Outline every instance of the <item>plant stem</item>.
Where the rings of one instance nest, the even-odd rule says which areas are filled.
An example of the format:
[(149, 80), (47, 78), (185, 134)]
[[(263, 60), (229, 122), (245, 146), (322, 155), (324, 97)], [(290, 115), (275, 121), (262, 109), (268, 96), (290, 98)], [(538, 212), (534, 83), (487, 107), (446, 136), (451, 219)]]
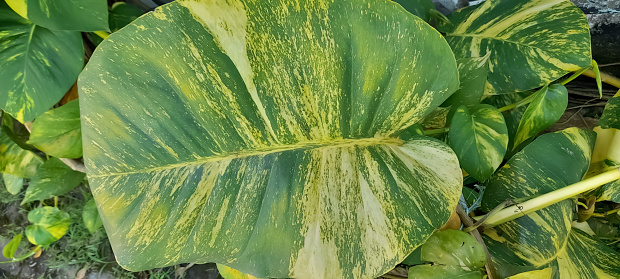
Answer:
[(589, 67), (585, 67), (587, 68), (583, 68), (575, 72), (574, 73), (574, 74), (564, 80), (560, 81), (559, 83), (563, 85), (565, 85), (576, 78), (581, 75), (585, 72), (591, 68)]
[[(607, 74), (603, 72), (600, 72), (601, 81), (608, 84), (618, 88), (620, 88), (620, 78), (615, 77), (611, 75)], [(592, 78), (596, 78), (596, 74), (591, 70), (587, 70), (582, 74), (584, 75)]]
[[(479, 231), (476, 229), (469, 231), (468, 233), (473, 237), (480, 243), (484, 250), (486, 255), (487, 260), (485, 266), (487, 273), (488, 278), (491, 279), (499, 278), (493, 263), (492, 258), (481, 236)], [(474, 226), (474, 223), (472, 219), (459, 204), (456, 208), (456, 211), (460, 218), (462, 222), (466, 228)]]
[(92, 32), (94, 33), (100, 37), (104, 40), (108, 38), (110, 35), (110, 33), (103, 31), (96, 31)]
[(603, 218), (615, 213), (619, 211), (620, 211), (620, 208), (616, 208), (603, 213), (592, 213), (591, 216), (594, 217), (603, 217)]
[(432, 135), (444, 133), (449, 131), (449, 127), (443, 127), (445, 128), (436, 129), (426, 130), (424, 131), (424, 135), (429, 136), (427, 135)]
[(534, 100), (540, 90), (546, 89), (547, 88), (546, 86), (523, 99), (515, 103), (502, 107), (498, 109), (500, 112), (504, 112), (530, 103)]
[(484, 224), (485, 226), (490, 227), (496, 226), (515, 219), (564, 200), (575, 196), (581, 193), (592, 190), (600, 186), (618, 179), (620, 179), (620, 168), (616, 168), (611, 170), (581, 181), (554, 191), (544, 194), (526, 201), (503, 209), (493, 215), (488, 217)]

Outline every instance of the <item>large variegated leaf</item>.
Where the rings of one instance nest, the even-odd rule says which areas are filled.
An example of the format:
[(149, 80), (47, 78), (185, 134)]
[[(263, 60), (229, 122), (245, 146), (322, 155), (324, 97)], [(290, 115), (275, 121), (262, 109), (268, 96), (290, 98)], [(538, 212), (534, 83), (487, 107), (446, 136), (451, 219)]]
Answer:
[(100, 45), (80, 78), (84, 154), (89, 181), (118, 261), (128, 269), (139, 270), (185, 262), (214, 261), (257, 277), (337, 278), (368, 278), (382, 274), (404, 259), (449, 218), (460, 195), (461, 176), (456, 157), (447, 145), (430, 138), (415, 137), (405, 142), (396, 138), (400, 132), (419, 121), (458, 88), (456, 62), (440, 33), (390, 0), (323, 1), (180, 0), (155, 10), (115, 33)]
[[(482, 209), (488, 211), (506, 200), (516, 200), (538, 196), (580, 181), (588, 169), (596, 134), (590, 131), (581, 130), (576, 128), (571, 128), (560, 132), (542, 135), (516, 154), (493, 176), (489, 179), (482, 202)], [(512, 253), (516, 254), (521, 260), (532, 265), (539, 266), (554, 260), (561, 249), (565, 246), (571, 227), (573, 217), (574, 201), (566, 200), (495, 227), (496, 232), (488, 231), (487, 247), (504, 246)]]
[(10, 174), (22, 178), (29, 178), (34, 176), (39, 165), (43, 164), (43, 160), (34, 153), (23, 149), (10, 139), (5, 133), (0, 133), (0, 173)]
[(446, 32), (446, 38), (457, 58), (482, 57), (490, 52), (487, 93), (491, 94), (508, 93), (533, 89), (544, 85), (568, 73), (590, 65), (591, 57), (588, 22), (583, 12), (568, 0), (488, 0), (479, 5), (467, 8), (453, 13), (449, 18), (453, 25), (442, 26), (442, 30)]
[(449, 143), (457, 155), (463, 169), (473, 177), (479, 181), (484, 181), (488, 179), (499, 166), (502, 162), (507, 149), (508, 139), (508, 131), (502, 113), (490, 105), (483, 104), (475, 106), (470, 109), (464, 105), (459, 107), (455, 112), (451, 122), (449, 133)]
[[(558, 253), (556, 258), (547, 264), (541, 266), (521, 263), (516, 259), (506, 254), (501, 254), (501, 247), (489, 247), (490, 252), (493, 256), (494, 263), (499, 266), (506, 265), (521, 265), (520, 268), (535, 268), (543, 270), (553, 269), (553, 275), (545, 278), (562, 279), (589, 279), (612, 278), (620, 278), (620, 253), (613, 250), (604, 243), (593, 236), (590, 236), (578, 229), (572, 229), (569, 234), (566, 244)], [(536, 278), (534, 277), (522, 277), (525, 278)], [(509, 278), (517, 278), (516, 276)]]
[(96, 31), (109, 30), (108, 21), (108, 9), (106, 0), (5, 0), (11, 8), (23, 17), (28, 19), (37, 25), (54, 30)]
[(520, 121), (517, 132), (515, 137), (513, 149), (517, 148), (522, 143), (528, 139), (535, 136), (542, 131), (555, 123), (562, 115), (566, 109), (568, 104), (568, 91), (562, 84), (553, 84), (552, 85), (544, 87), (535, 93), (536, 95), (525, 111)]
[(79, 32), (65, 31), (54, 31), (36, 25), (20, 16), (10, 9), (4, 1), (0, 1), (0, 108), (9, 113), (21, 122), (30, 121), (49, 109), (62, 98), (76, 80), (83, 66), (84, 60), (84, 52), (83, 43)]

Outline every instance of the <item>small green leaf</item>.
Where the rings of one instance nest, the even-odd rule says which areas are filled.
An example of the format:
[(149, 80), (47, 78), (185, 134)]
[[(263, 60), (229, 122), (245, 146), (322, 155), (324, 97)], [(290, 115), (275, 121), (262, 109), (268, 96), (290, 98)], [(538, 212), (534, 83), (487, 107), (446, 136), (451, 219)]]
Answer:
[(475, 105), (479, 104), (482, 98), (487, 80), (487, 75), (489, 71), (488, 65), (490, 53), (482, 57), (457, 59), (457, 63), (460, 80), (460, 89), (450, 96), (441, 106), (453, 106), (455, 109), (461, 105)]
[(18, 194), (21, 190), (23, 186), (23, 178), (13, 175), (12, 174), (4, 173), (3, 175), (2, 173), (3, 180), (7, 190), (10, 194), (14, 195)]
[(402, 262), (402, 264), (413, 266), (414, 265), (419, 265), (424, 263), (425, 262), (421, 260), (421, 247), (423, 246), (421, 246), (417, 248), (406, 257)]
[[(0, 108), (12, 115), (17, 120), (23, 123), (31, 120), (48, 110), (62, 98), (75, 82), (84, 65), (84, 47), (80, 32), (71, 31), (57, 31), (38, 26), (16, 14), (4, 1), (0, 1), (0, 65)], [(61, 1), (53, 0), (54, 2), (63, 3), (68, 1)], [(29, 1), (29, 3), (37, 3), (41, 1)]]
[(144, 11), (137, 7), (132, 5), (125, 2), (117, 2), (112, 5), (109, 14), (109, 20), (110, 28), (111, 32), (115, 32), (119, 30), (127, 25), (142, 15)]
[(595, 74), (596, 82), (600, 97), (601, 98), (603, 97), (602, 86), (602, 81), (599, 68), (597, 63), (593, 58), (591, 61), (591, 65), (592, 69)]
[(457, 230), (436, 231), (422, 246), (421, 251), (421, 258), (423, 261), (432, 262), (435, 264), (450, 266), (458, 266), (464, 269), (471, 270), (479, 269), (484, 267), (486, 262), (486, 255), (484, 249), (481, 244), (476, 241), (470, 234)]
[(26, 150), (31, 150), (35, 149), (35, 147), (27, 143), (28, 139), (29, 139), (30, 133), (26, 127), (20, 122), (14, 119), (11, 115), (7, 113), (3, 113), (2, 118), (2, 126), (1, 131), (5, 134), (18, 145), (22, 148)]
[[(484, 99), (482, 103), (491, 105), (497, 108), (501, 108), (521, 102), (528, 97), (534, 93), (531, 92), (519, 92), (519, 93), (496, 95), (490, 96)], [(521, 106), (502, 112), (508, 129), (509, 141), (508, 145), (509, 147), (513, 146), (516, 134), (518, 129), (519, 123), (527, 107), (525, 106)], [(514, 153), (509, 150), (504, 158), (510, 158)]]
[(10, 241), (10, 242), (5, 245), (2, 251), (4, 257), (8, 259), (13, 259), (20, 243), (22, 238), (22, 233), (21, 233), (17, 235)]
[(25, 178), (29, 178), (35, 175), (37, 169), (44, 161), (34, 153), (23, 149), (10, 139), (5, 133), (0, 133), (0, 173), (6, 173)]
[(470, 271), (465, 270), (457, 266), (429, 265), (418, 265), (410, 267), (408, 274), (408, 278), (413, 279), (444, 279), (448, 278), (453, 279), (482, 279), (482, 273), (480, 270)]
[(620, 89), (607, 103), (599, 121), (598, 125), (605, 129), (613, 128), (616, 129), (620, 129)]
[(94, 31), (109, 30), (108, 23), (108, 14), (107, 1), (103, 0), (35, 0), (6, 0), (9, 6), (23, 17), (28, 19), (39, 26), (55, 30)]
[(547, 87), (544, 87), (536, 93), (533, 101), (529, 104), (520, 121), (516, 135), (513, 149), (515, 149), (522, 143), (528, 139), (537, 135), (537, 134), (553, 124), (560, 118), (566, 109), (568, 104), (568, 91), (562, 84), (553, 84)]
[(102, 221), (100, 218), (98, 210), (94, 199), (90, 199), (85, 205), (83, 209), (82, 216), (82, 218), (86, 227), (89, 231), (89, 232), (93, 233), (99, 228), (102, 226)]
[(62, 158), (77, 158), (82, 157), (82, 143), (80, 119), (79, 100), (76, 99), (58, 108), (46, 112), (35, 120), (32, 126), (32, 131), (28, 143), (33, 145), (44, 152), (51, 156)]
[(22, 204), (37, 200), (42, 200), (61, 195), (66, 193), (77, 187), (84, 178), (85, 174), (73, 170), (57, 158), (51, 158), (38, 168), (36, 175), (32, 179), (28, 187)]
[(473, 177), (480, 181), (484, 181), (490, 177), (502, 161), (507, 149), (508, 139), (508, 131), (502, 113), (492, 106), (484, 104), (477, 105), (469, 109), (465, 106), (461, 106), (457, 109), (452, 117), (449, 134), (449, 144), (455, 152), (463, 169)]
[(241, 272), (237, 270), (224, 265), (218, 264), (217, 263), (217, 268), (221, 276), (225, 279), (260, 279), (258, 278), (253, 276), (249, 274)]
[(52, 243), (59, 239), (67, 232), (68, 228), (71, 223), (69, 213), (62, 211), (55, 207), (44, 206), (44, 207), (37, 208), (29, 212), (28, 219), (33, 224), (28, 226), (26, 229), (26, 236), (31, 243), (35, 245), (47, 245)]

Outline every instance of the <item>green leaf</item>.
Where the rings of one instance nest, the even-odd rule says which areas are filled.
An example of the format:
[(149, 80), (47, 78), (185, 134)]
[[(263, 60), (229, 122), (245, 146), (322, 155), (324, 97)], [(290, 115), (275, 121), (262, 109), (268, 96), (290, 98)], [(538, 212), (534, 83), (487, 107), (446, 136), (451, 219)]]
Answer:
[(395, 266), (448, 220), (460, 197), (462, 178), (457, 158), (447, 145), (431, 138), (417, 137), (405, 142), (395, 137), (432, 111), (459, 87), (456, 63), (446, 42), (435, 29), (390, 1), (360, 0), (327, 2), (278, 0), (270, 1), (198, 1), (182, 0), (160, 7), (113, 34), (99, 46), (79, 80), (84, 143), (84, 156), (89, 182), (118, 261), (129, 270), (141, 270), (187, 262), (218, 262), (259, 277), (352, 278), (379, 276)]
[(505, 278), (508, 279), (551, 279), (553, 274), (553, 269), (551, 268), (547, 268), (540, 270), (535, 270), (521, 273)]
[(29, 139), (30, 133), (26, 127), (20, 122), (15, 120), (12, 116), (7, 113), (2, 113), (2, 125), (1, 132), (5, 134), (14, 142), (22, 148), (26, 150), (34, 150), (35, 147), (27, 143), (28, 139)]
[[(508, 130), (509, 140), (508, 146), (514, 146), (514, 142), (520, 121), (527, 107), (525, 106), (521, 106), (505, 111), (501, 112), (504, 117), (506, 124)], [(490, 96), (484, 99), (482, 103), (491, 105), (497, 108), (501, 108), (507, 106), (512, 105), (519, 102), (533, 94), (532, 92), (518, 92), (520, 93), (507, 94)], [(505, 157), (507, 159), (514, 155), (518, 149), (513, 152), (509, 149)]]
[(613, 128), (614, 129), (620, 129), (620, 89), (607, 103), (603, 112), (599, 120), (598, 125), (605, 129)]
[(435, 10), (435, 6), (432, 0), (393, 0), (402, 6), (406, 10), (412, 14), (417, 16), (424, 20), (424, 21), (429, 22), (431, 18), (431, 10)]
[(70, 191), (79, 185), (83, 180), (85, 176), (85, 173), (78, 172), (73, 170), (57, 158), (51, 158), (43, 164), (37, 169), (37, 173), (32, 178), (26, 191), (25, 196), (21, 204), (24, 204), (32, 201), (43, 200), (64, 194)]
[(94, 233), (96, 231), (102, 226), (102, 222), (97, 208), (94, 199), (90, 199), (85, 205), (83, 209), (82, 216), (83, 221), (86, 227), (90, 233)]
[(443, 103), (442, 106), (452, 106), (456, 108), (462, 105), (476, 105), (480, 103), (484, 94), (485, 87), (489, 70), (488, 65), (489, 57), (490, 53), (485, 56), (473, 58), (465, 58), (457, 59), (457, 62), (460, 80), (460, 89), (458, 90)]
[[(591, 177), (609, 170), (620, 167), (620, 130), (616, 129), (604, 129), (600, 127), (595, 127), (594, 130), (597, 134), (596, 142), (592, 157), (592, 162), (588, 171), (587, 177)], [(620, 204), (620, 179), (606, 184), (593, 192), (598, 196), (598, 201), (604, 201), (609, 200)]]
[(5, 173), (1, 175), (3, 176), (2, 177), (7, 190), (10, 194), (15, 195), (19, 193), (23, 187), (23, 178), (11, 174)]
[[(594, 132), (570, 128), (559, 132), (544, 134), (539, 137), (514, 156), (488, 180), (483, 198), (481, 208), (487, 212), (507, 200), (530, 198), (556, 190), (580, 181), (588, 169), (595, 138)], [(494, 230), (485, 230), (487, 248), (495, 250), (494, 258), (510, 258), (510, 262), (523, 265), (531, 264), (538, 266), (548, 263), (553, 260), (565, 245), (570, 231), (573, 217), (574, 204), (573, 200), (566, 200), (495, 227)]]
[(5, 133), (0, 133), (0, 173), (9, 174), (25, 178), (29, 178), (35, 175), (37, 169), (44, 161), (34, 153), (23, 149), (10, 139)]
[(593, 72), (594, 72), (598, 90), (601, 99), (603, 97), (602, 86), (602, 81), (598, 64), (593, 58), (591, 61), (591, 65)]
[(411, 265), (419, 265), (424, 263), (425, 262), (421, 260), (421, 247), (423, 246), (421, 246), (417, 248), (406, 257), (402, 262), (402, 264), (413, 266)]
[(109, 14), (110, 31), (115, 32), (132, 22), (143, 14), (144, 14), (144, 11), (137, 7), (127, 3), (123, 2), (115, 2), (111, 7)]
[(498, 94), (529, 90), (545, 85), (569, 72), (590, 66), (591, 56), (588, 22), (583, 12), (568, 0), (490, 0), (478, 5), (454, 12), (449, 18), (453, 25), (447, 24), (439, 28), (446, 33), (446, 39), (451, 46), (457, 59), (472, 57), (482, 57), (490, 52), (487, 94)]
[(21, 233), (17, 235), (10, 241), (5, 245), (2, 251), (3, 256), (8, 259), (13, 259), (21, 241), (22, 237), (22, 233)]
[(482, 278), (482, 274), (481, 269), (485, 266), (486, 260), (486, 255), (483, 247), (469, 234), (458, 230), (436, 231), (421, 247), (421, 260), (434, 263), (431, 265), (422, 265), (414, 266), (409, 269), (409, 278), (474, 278), (478, 279)]
[(469, 109), (465, 106), (460, 106), (455, 112), (452, 118), (448, 136), (450, 145), (455, 152), (463, 169), (473, 177), (480, 181), (486, 181), (500, 165), (507, 150), (508, 138), (508, 131), (502, 113), (490, 105), (483, 104), (477, 105)]
[[(0, 59), (2, 66), (0, 70), (0, 107), (21, 122), (30, 121), (56, 104), (75, 82), (84, 64), (84, 48), (80, 33), (71, 31), (54, 31), (35, 25), (12, 11), (4, 2), (0, 0)], [(40, 1), (29, 1), (35, 3)]]
[(522, 143), (528, 139), (535, 136), (559, 120), (566, 109), (568, 104), (568, 91), (562, 84), (553, 84), (552, 85), (543, 87), (541, 90), (537, 91), (533, 101), (529, 104), (520, 121), (516, 135), (513, 148), (517, 148)]
[(457, 266), (467, 270), (474, 270), (484, 268), (486, 261), (486, 255), (484, 249), (481, 244), (476, 241), (477, 240), (467, 233), (457, 230), (436, 231), (422, 246), (421, 251), (421, 259), (425, 261), (432, 262), (436, 264), (450, 266)]
[(245, 273), (239, 271), (224, 265), (218, 264), (217, 263), (217, 268), (221, 276), (225, 279), (260, 279), (258, 278), (253, 276), (249, 274)]
[(70, 30), (87, 32), (90, 31), (109, 31), (108, 20), (108, 9), (106, 0), (30, 0), (6, 0), (9, 6), (21, 16), (31, 21), (35, 24), (49, 29), (58, 30)]
[(71, 223), (69, 214), (55, 207), (45, 206), (33, 210), (28, 213), (28, 220), (33, 224), (28, 226), (26, 229), (26, 236), (31, 243), (35, 245), (42, 245), (42, 246), (50, 244), (58, 240), (67, 232), (68, 228)]
[(482, 272), (478, 270), (479, 271), (468, 271), (456, 266), (430, 265), (418, 265), (410, 268), (408, 274), (408, 278), (413, 279), (444, 279), (448, 278), (453, 279), (482, 279)]
[(51, 156), (63, 158), (78, 158), (82, 157), (82, 141), (80, 119), (79, 100), (76, 99), (58, 108), (46, 112), (34, 121), (31, 134), (28, 143), (33, 145), (42, 151)]

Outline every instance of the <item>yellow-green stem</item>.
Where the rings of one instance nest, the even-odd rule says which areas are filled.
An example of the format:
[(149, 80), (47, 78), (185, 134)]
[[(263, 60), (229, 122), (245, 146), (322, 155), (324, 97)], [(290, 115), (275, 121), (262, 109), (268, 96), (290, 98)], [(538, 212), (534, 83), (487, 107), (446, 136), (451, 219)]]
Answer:
[(434, 135), (444, 133), (449, 131), (449, 127), (443, 127), (445, 128), (436, 129), (426, 130), (424, 131), (424, 135), (428, 136), (429, 135)]
[[(484, 223), (485, 226), (493, 227), (526, 215), (533, 212), (577, 195), (581, 193), (589, 191), (620, 178), (620, 167), (592, 177), (548, 193), (514, 205), (503, 209), (488, 217)], [(480, 219), (484, 216), (480, 216), (475, 219)]]
[(106, 39), (110, 36), (110, 33), (103, 31), (96, 31), (92, 32), (94, 33), (100, 37), (105, 40)]
[[(601, 81), (608, 84), (618, 88), (620, 88), (620, 78), (615, 77), (611, 75), (607, 74), (603, 72), (600, 72)], [(588, 70), (583, 73), (583, 75), (593, 78), (596, 78), (596, 72), (595, 74), (593, 70)]]

